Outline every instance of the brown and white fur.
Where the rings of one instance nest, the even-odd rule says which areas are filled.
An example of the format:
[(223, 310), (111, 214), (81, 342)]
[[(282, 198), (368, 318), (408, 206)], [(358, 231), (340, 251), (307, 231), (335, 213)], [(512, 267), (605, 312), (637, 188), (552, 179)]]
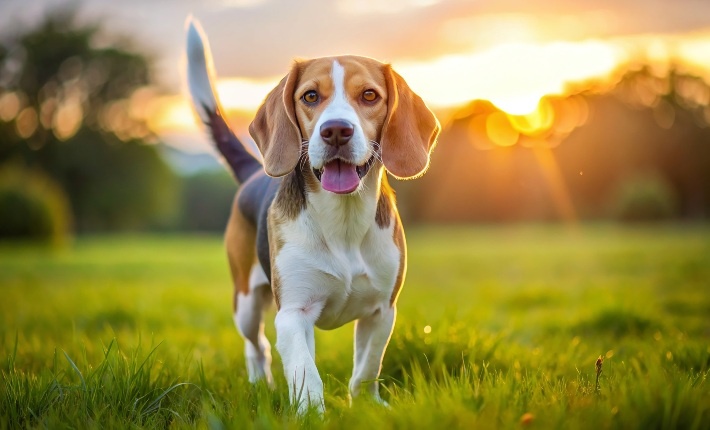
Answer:
[(240, 184), (226, 231), (226, 247), (235, 289), (234, 321), (244, 340), (249, 380), (272, 382), (270, 344), (264, 334), (263, 311), (273, 300), (276, 304), (276, 347), (282, 358), (292, 404), (302, 413), (312, 406), (323, 412), (323, 385), (315, 363), (314, 327), (330, 330), (355, 320), (354, 368), (349, 387), (353, 397), (364, 388), (380, 401), (377, 380), (396, 317), (396, 302), (406, 274), (405, 237), (385, 171), (400, 179), (414, 178), (425, 172), (441, 126), (434, 115), (390, 66), (365, 57), (345, 56), (296, 61), (289, 72), (265, 99), (249, 129), (263, 157), (263, 165), (244, 148), (225, 123), (211, 81), (213, 70), (206, 42), (196, 23), (190, 22), (187, 37), (188, 83), (197, 111), (212, 133), (213, 139)]

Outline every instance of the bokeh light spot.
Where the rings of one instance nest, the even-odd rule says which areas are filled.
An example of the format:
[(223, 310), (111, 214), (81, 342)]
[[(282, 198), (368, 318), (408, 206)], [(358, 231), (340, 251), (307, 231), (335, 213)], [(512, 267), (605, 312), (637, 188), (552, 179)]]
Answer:
[(670, 129), (673, 125), (675, 121), (676, 112), (674, 107), (668, 102), (664, 100), (660, 100), (653, 110), (653, 116), (658, 126), (664, 129)]
[(507, 116), (501, 112), (495, 112), (488, 116), (486, 123), (486, 131), (488, 136), (492, 142), (499, 146), (512, 146), (517, 142), (519, 135), (518, 131), (513, 128)]
[(56, 137), (61, 140), (66, 140), (72, 137), (78, 130), (82, 122), (83, 116), (83, 111), (79, 102), (75, 98), (70, 98), (61, 105), (58, 108), (53, 120), (52, 125), (53, 130)]
[(20, 100), (16, 93), (12, 92), (8, 92), (0, 96), (0, 117), (3, 121), (8, 122), (12, 121), (17, 115), (20, 109)]
[(32, 136), (35, 132), (37, 128), (38, 122), (37, 114), (34, 108), (31, 107), (27, 107), (20, 112), (16, 119), (16, 130), (18, 134), (21, 138), (26, 139)]
[(487, 115), (481, 114), (479, 115), (475, 115), (470, 121), (468, 125), (468, 134), (469, 134), (471, 143), (478, 149), (485, 150), (494, 148), (494, 145), (488, 137), (486, 127), (487, 119)]

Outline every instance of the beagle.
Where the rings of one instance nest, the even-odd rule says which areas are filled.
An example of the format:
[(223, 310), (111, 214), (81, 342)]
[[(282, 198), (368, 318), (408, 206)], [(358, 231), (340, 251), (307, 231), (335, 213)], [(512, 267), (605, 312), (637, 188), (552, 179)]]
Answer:
[(263, 313), (272, 300), (276, 302), (276, 347), (281, 356), (292, 402), (301, 414), (311, 406), (323, 413), (323, 384), (316, 367), (314, 328), (331, 330), (354, 320), (354, 370), (348, 386), (353, 397), (365, 389), (379, 402), (378, 381), (382, 360), (395, 323), (396, 303), (406, 274), (406, 250), (405, 237), (385, 171), (399, 179), (415, 178), (425, 173), (441, 127), (436, 117), (390, 66), (367, 57), (343, 56), (296, 61), (289, 72), (267, 96), (248, 129), (263, 157), (263, 163), (244, 148), (226, 123), (212, 84), (213, 68), (207, 42), (195, 21), (189, 23), (187, 42), (188, 84), (197, 112), (207, 126), (216, 145), (240, 184), (224, 236), (234, 287), (234, 321), (244, 340), (249, 381), (272, 383), (270, 344), (264, 334)]

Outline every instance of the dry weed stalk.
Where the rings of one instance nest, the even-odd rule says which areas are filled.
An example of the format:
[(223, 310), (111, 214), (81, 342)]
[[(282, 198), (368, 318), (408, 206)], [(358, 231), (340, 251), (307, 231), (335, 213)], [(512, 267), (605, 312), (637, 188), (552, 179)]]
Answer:
[(600, 355), (597, 359), (595, 364), (596, 368), (596, 392), (599, 393), (600, 391), (599, 379), (602, 372), (602, 368), (604, 359), (602, 355)]

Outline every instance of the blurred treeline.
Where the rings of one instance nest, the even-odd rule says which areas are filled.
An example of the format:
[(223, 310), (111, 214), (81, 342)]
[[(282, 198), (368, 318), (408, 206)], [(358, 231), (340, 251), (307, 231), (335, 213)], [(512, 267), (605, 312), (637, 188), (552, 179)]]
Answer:
[(147, 121), (151, 113), (150, 102), (160, 91), (153, 83), (150, 58), (134, 47), (131, 40), (105, 35), (98, 26), (78, 23), (76, 9), (52, 10), (37, 27), (3, 35), (0, 41), (0, 237), (34, 237), (60, 241), (69, 232), (85, 232), (157, 229), (217, 229), (223, 227), (235, 186), (228, 174), (204, 174), (191, 177), (179, 177), (161, 157), (159, 140), (148, 128)]
[(422, 222), (469, 222), (566, 221), (612, 219), (626, 222), (668, 220), (707, 220), (710, 215), (710, 87), (702, 78), (680, 71), (679, 65), (667, 64), (662, 67), (639, 64), (631, 66), (611, 83), (587, 83), (584, 91), (574, 91), (567, 97), (544, 97), (535, 113), (522, 116), (505, 114), (486, 101), (475, 101), (454, 115), (442, 134), (433, 156), (431, 170), (416, 183), (399, 184), (401, 206), (410, 220)]

